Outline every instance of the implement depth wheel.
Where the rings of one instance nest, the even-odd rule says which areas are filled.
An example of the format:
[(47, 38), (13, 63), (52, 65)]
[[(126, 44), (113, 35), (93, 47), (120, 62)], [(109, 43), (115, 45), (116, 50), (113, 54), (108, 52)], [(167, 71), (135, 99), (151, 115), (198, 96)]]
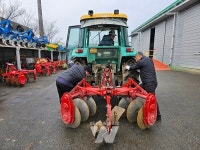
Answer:
[(75, 98), (73, 101), (74, 105), (77, 106), (81, 114), (81, 122), (83, 122), (87, 121), (87, 120), (89, 117), (89, 109), (85, 101), (79, 98)]
[(11, 84), (12, 86), (16, 86), (16, 83), (17, 77), (12, 77), (11, 80)]
[(144, 124), (143, 119), (143, 105), (138, 112), (137, 119), (137, 124), (139, 128), (144, 130), (145, 129), (148, 127)]
[(23, 84), (21, 84), (17, 78), (16, 83), (17, 87), (21, 87), (25, 85)]
[(29, 82), (29, 75), (26, 74), (25, 76), (26, 78), (26, 82)]
[(76, 128), (80, 125), (81, 121), (81, 115), (79, 110), (75, 105), (74, 112), (75, 110), (74, 115), (74, 122), (72, 124), (68, 124), (67, 127), (74, 128)]
[(119, 102), (118, 106), (119, 106), (125, 109), (127, 108), (130, 102), (130, 101), (129, 97), (125, 97), (121, 98), (121, 100)]
[(10, 78), (6, 78), (6, 83), (7, 85), (11, 85), (11, 79)]
[(16, 76), (16, 84), (19, 88), (20, 87), (24, 86), (26, 82), (26, 78), (24, 74), (18, 74), (20, 75)]
[(90, 116), (94, 116), (96, 113), (97, 108), (96, 104), (94, 100), (91, 96), (86, 97), (84, 98), (87, 105), (89, 109)]
[(143, 102), (144, 103), (142, 99), (138, 98), (137, 98), (134, 100), (128, 105), (127, 111), (126, 115), (127, 113), (127, 118), (130, 123), (136, 123), (137, 121), (137, 116), (139, 109), (143, 106)]
[[(118, 104), (118, 106), (125, 109), (126, 111), (128, 106), (130, 102), (130, 101), (129, 97), (122, 97)], [(126, 112), (124, 113), (123, 113), (122, 117), (125, 117), (126, 116)]]

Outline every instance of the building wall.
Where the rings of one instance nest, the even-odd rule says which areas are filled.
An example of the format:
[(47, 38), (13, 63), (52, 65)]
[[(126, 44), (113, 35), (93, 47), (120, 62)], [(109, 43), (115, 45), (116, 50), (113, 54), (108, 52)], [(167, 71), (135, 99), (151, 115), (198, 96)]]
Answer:
[(155, 41), (154, 45), (155, 49), (154, 58), (155, 58), (163, 62), (164, 53), (165, 47), (164, 48), (165, 43), (165, 39), (166, 29), (167, 20), (164, 20), (166, 21), (160, 23), (155, 26)]
[(134, 35), (131, 40), (132, 45), (134, 45), (134, 49), (139, 50), (140, 50), (140, 37), (139, 36), (141, 35), (138, 34), (136, 35)]
[[(171, 17), (166, 20), (162, 22), (156, 26), (156, 31), (155, 38), (156, 40), (157, 38), (157, 42), (155, 39), (155, 42), (154, 46), (156, 50), (155, 55), (156, 58), (156, 53), (161, 54), (161, 58), (159, 58), (159, 60), (168, 65), (169, 64), (170, 64), (171, 45), (172, 40), (173, 24), (173, 19), (174, 21), (173, 17)], [(160, 25), (160, 27), (161, 25), (160, 30), (157, 31), (157, 27)], [(156, 46), (157, 44), (160, 48), (159, 50)]]
[(150, 38), (150, 30), (146, 30), (142, 32), (141, 32), (140, 36), (141, 34), (140, 39), (140, 51), (144, 51), (142, 52), (149, 50)]
[(198, 3), (198, 4), (184, 11), (179, 13), (177, 17), (176, 29), (175, 36), (174, 50), (173, 54), (172, 65), (174, 66), (178, 66), (191, 68), (195, 68), (200, 69), (200, 17), (199, 13), (200, 7), (200, 3)]
[(137, 32), (139, 33), (137, 34), (133, 36), (132, 35), (131, 43), (134, 48), (139, 51), (145, 52), (149, 50), (150, 38), (150, 31), (149, 29), (141, 32)]
[[(155, 58), (168, 65), (171, 64), (172, 66), (185, 67), (191, 68), (200, 69), (200, 17), (199, 13), (200, 7), (200, 2), (199, 2), (192, 6), (193, 7), (188, 8), (183, 11), (178, 13), (176, 17), (175, 26), (174, 44), (172, 45), (173, 28), (174, 16), (172, 15), (168, 18), (159, 23), (152, 27), (155, 27), (155, 37), (154, 46), (155, 50), (154, 57)], [(150, 37), (150, 32), (151, 28), (149, 28), (144, 31), (141, 32), (141, 36), (139, 41), (138, 39), (140, 35), (137, 35), (132, 38), (132, 43), (134, 48), (136, 46), (139, 50), (144, 52), (149, 49)], [(139, 43), (134, 41), (136, 40), (140, 42)], [(170, 47), (173, 46), (173, 48)]]

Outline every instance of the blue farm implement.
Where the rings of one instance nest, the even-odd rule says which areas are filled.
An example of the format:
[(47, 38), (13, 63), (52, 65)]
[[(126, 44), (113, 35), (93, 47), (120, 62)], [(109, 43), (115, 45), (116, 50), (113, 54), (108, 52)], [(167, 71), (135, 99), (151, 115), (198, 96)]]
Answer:
[(25, 31), (24, 32), (20, 26), (18, 26), (16, 31), (13, 30), (11, 25), (10, 20), (4, 20), (0, 22), (0, 43), (4, 45), (18, 46), (23, 47), (27, 47), (32, 48), (30, 47), (37, 48), (45, 48), (46, 46), (49, 42), (47, 38), (47, 36), (43, 36), (38, 38), (36, 37), (34, 37), (34, 35), (33, 31), (29, 29)]

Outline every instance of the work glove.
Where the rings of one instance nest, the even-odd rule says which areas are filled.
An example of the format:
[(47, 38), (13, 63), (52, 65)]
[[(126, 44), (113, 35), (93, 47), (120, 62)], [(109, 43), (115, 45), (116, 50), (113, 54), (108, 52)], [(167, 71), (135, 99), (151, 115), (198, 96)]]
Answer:
[(128, 64), (127, 66), (126, 64), (125, 69), (130, 70), (130, 66)]

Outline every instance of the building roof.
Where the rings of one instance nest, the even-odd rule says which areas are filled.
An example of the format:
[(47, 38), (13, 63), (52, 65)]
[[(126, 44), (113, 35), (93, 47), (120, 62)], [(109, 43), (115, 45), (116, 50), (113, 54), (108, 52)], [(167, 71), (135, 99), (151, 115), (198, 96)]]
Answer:
[(177, 12), (181, 11), (185, 9), (191, 5), (199, 1), (200, 0), (176, 0), (176, 1), (157, 14), (139, 26), (131, 32), (131, 36), (138, 34), (138, 32), (140, 32), (152, 26), (153, 26), (158, 23), (165, 19), (171, 17), (169, 16), (174, 15), (175, 12)]

